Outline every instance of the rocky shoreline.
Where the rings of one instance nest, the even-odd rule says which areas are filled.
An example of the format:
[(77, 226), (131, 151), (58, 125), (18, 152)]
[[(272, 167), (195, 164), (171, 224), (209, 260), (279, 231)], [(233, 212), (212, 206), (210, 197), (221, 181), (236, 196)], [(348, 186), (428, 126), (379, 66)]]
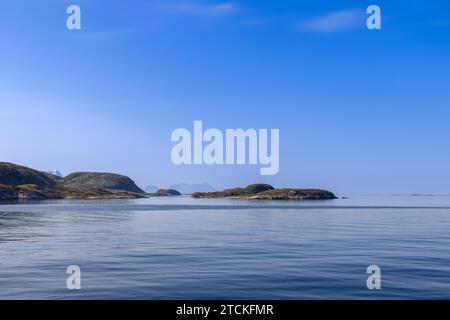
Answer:
[[(64, 177), (5, 162), (0, 162), (0, 201), (34, 200), (57, 199), (136, 199), (150, 197), (164, 197), (181, 196), (179, 191), (171, 189), (160, 189), (153, 193), (147, 193), (142, 190), (129, 178), (123, 175), (112, 173), (84, 172), (73, 173)], [(191, 194), (192, 198), (231, 198), (265, 200), (315, 200), (336, 199), (335, 195), (330, 191), (318, 189), (307, 189), (285, 188), (277, 189), (267, 184), (253, 184), (246, 187), (229, 189), (218, 192), (198, 192)]]

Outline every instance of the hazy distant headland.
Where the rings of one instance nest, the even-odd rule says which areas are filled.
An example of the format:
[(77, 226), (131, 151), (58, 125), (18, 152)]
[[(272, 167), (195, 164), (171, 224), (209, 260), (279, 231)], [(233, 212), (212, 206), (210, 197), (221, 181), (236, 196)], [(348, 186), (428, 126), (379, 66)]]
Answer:
[(212, 192), (217, 191), (210, 185), (206, 183), (191, 184), (187, 183), (178, 183), (173, 185), (172, 186), (171, 184), (170, 189), (174, 189), (179, 191), (180, 193), (185, 194), (192, 194), (198, 192)]
[[(177, 183), (169, 186), (168, 190), (175, 190), (184, 195), (188, 195), (192, 194), (196, 192), (211, 192), (216, 191), (213, 187), (206, 183), (193, 183), (195, 184), (187, 183)], [(157, 193), (159, 189), (160, 190), (165, 190), (153, 185), (148, 185), (142, 188), (145, 192), (150, 193)]]
[[(65, 177), (60, 175), (36, 170), (20, 165), (4, 162), (0, 162), (0, 200), (12, 201), (17, 200), (69, 199), (133, 199), (160, 196), (180, 196), (181, 192), (172, 188), (166, 189), (160, 189), (155, 192), (147, 193), (138, 187), (133, 180), (126, 176), (114, 173), (84, 172), (72, 173)], [(306, 189), (284, 188), (276, 189), (268, 184), (253, 184), (246, 187), (229, 189), (221, 191), (192, 193), (192, 198), (235, 198), (267, 200), (303, 200), (336, 199), (335, 195), (329, 191), (317, 189)], [(205, 184), (201, 186), (206, 189), (211, 186)]]

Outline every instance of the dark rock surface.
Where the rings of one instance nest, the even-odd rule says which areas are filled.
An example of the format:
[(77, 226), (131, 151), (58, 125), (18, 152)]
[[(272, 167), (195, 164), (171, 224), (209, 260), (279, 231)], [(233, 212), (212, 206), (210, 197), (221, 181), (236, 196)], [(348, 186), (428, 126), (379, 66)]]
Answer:
[(81, 172), (76, 172), (78, 173), (73, 173), (65, 177), (61, 182), (63, 187), (69, 189), (78, 189), (82, 188), (99, 189), (118, 191), (123, 191), (139, 193), (145, 193), (134, 183), (135, 182), (126, 176), (112, 173)]
[(5, 200), (7, 201), (14, 200), (18, 199), (18, 190), (16, 187), (12, 186), (4, 185), (5, 184), (0, 184), (0, 200)]
[(26, 167), (10, 163), (4, 162), (0, 162), (0, 184), (11, 186), (14, 186), (32, 184), (40, 187), (49, 188), (54, 188), (58, 177), (47, 173), (42, 172)]

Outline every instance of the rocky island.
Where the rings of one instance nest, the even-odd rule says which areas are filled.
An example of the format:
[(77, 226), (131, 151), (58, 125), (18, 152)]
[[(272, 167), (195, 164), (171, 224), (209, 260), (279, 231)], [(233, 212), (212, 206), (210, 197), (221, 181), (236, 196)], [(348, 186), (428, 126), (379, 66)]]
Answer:
[(167, 197), (170, 196), (181, 196), (181, 193), (176, 190), (172, 189), (158, 189), (156, 192), (148, 194), (151, 196)]
[(5, 162), (0, 162), (0, 200), (17, 200), (24, 199), (29, 200), (52, 199), (119, 199), (142, 198), (148, 196), (129, 178), (122, 175), (111, 173), (81, 172), (73, 173), (64, 177), (32, 169), (27, 167)]
[(192, 198), (236, 198), (245, 199), (268, 200), (315, 200), (336, 199), (336, 196), (332, 192), (319, 189), (306, 189), (286, 188), (276, 189), (270, 185), (266, 184), (253, 184), (243, 188), (226, 189), (220, 192), (208, 192), (202, 193), (200, 192), (192, 194)]

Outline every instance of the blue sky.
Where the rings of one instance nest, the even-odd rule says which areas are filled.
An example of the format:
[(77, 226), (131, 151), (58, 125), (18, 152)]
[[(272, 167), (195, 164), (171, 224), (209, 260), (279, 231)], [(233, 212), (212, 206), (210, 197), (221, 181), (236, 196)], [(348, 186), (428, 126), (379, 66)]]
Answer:
[[(450, 3), (446, 1), (405, 0), (389, 1), (203, 1), (199, 0), (149, 1), (60, 0), (26, 1), (2, 1), (0, 13), (0, 159), (44, 170), (59, 170), (65, 174), (75, 171), (112, 171), (128, 175), (141, 185), (150, 184), (164, 186), (179, 182), (207, 182), (217, 188), (260, 182), (267, 182), (279, 186), (328, 188), (338, 193), (431, 193), (450, 194), (450, 89)], [(174, 166), (170, 159), (170, 133), (177, 128), (192, 128), (193, 120), (202, 120), (206, 128), (280, 128), (280, 172), (275, 176), (259, 177), (259, 166)], [(365, 10), (369, 4), (378, 4), (382, 10), (382, 30), (370, 31), (365, 26)], [(66, 7), (71, 4), (80, 5), (82, 12), (82, 30), (69, 32), (66, 27)]]

